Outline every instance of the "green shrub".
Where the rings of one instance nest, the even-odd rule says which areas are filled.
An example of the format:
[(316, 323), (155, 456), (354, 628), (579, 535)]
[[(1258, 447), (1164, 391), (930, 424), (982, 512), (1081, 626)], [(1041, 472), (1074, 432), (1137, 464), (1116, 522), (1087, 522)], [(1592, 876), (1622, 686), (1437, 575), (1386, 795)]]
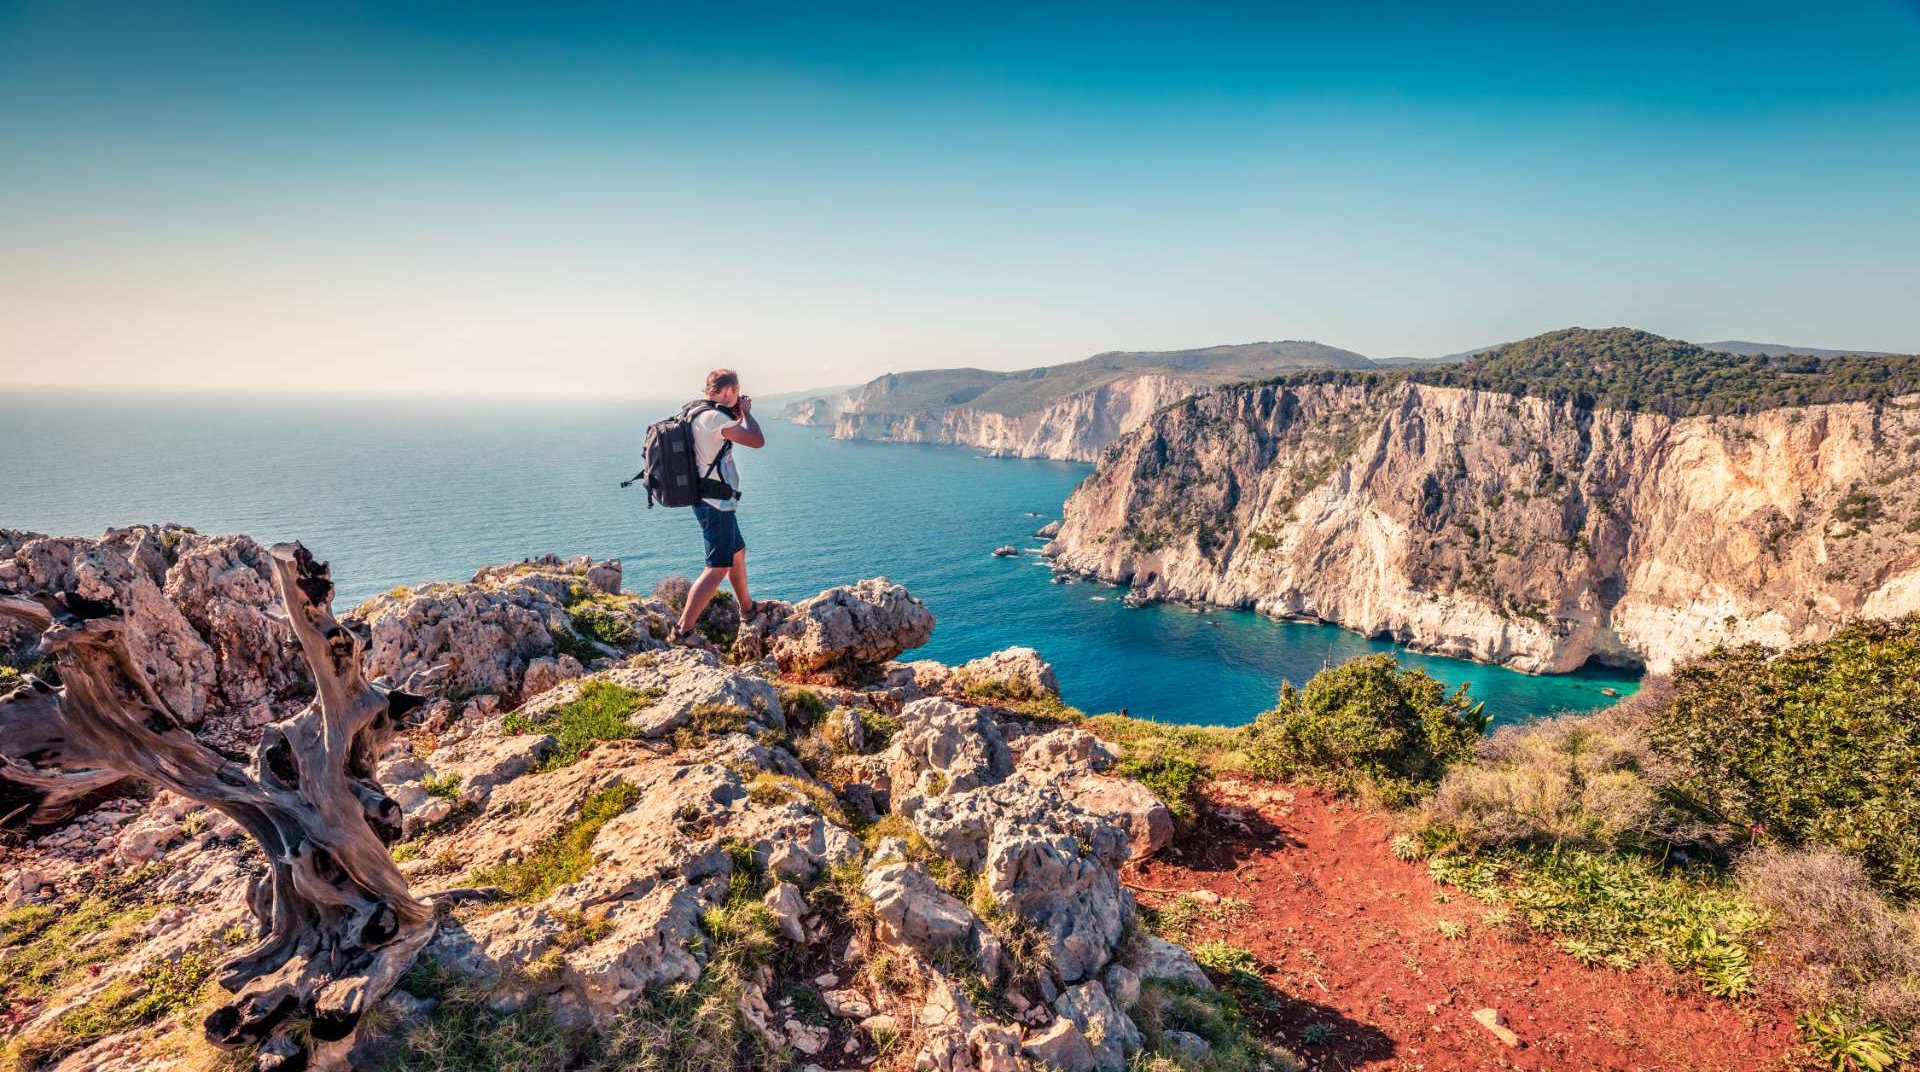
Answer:
[(636, 634), (632, 621), (611, 608), (589, 601), (569, 609), (569, 618), (574, 631), (580, 635), (613, 647), (627, 647), (635, 642)]
[(1489, 723), (1482, 705), (1471, 700), (1464, 688), (1449, 693), (1441, 682), (1418, 670), (1404, 669), (1389, 654), (1359, 658), (1315, 675), (1303, 689), (1284, 688), (1277, 708), (1262, 714), (1248, 730), (1253, 770), (1264, 775), (1317, 781), (1348, 789), (1371, 785), (1390, 800), (1410, 799), (1439, 778), (1449, 765), (1469, 756)]
[(536, 717), (518, 713), (510, 714), (503, 722), (503, 729), (510, 734), (546, 733), (555, 737), (556, 745), (543, 762), (541, 770), (554, 770), (574, 764), (597, 741), (635, 739), (640, 733), (630, 720), (633, 712), (659, 699), (664, 694), (658, 689), (634, 690), (600, 678), (582, 682), (577, 699)]
[(1675, 672), (1675, 701), (1655, 718), (1652, 737), (1655, 748), (1678, 762), (1675, 789), (1723, 821), (1788, 846), (1831, 846), (1861, 857), (1872, 875), (1901, 898), (1920, 896), (1920, 763), (1920, 615), (1895, 622), (1863, 622), (1845, 628), (1826, 641), (1777, 653), (1755, 646), (1723, 650)]

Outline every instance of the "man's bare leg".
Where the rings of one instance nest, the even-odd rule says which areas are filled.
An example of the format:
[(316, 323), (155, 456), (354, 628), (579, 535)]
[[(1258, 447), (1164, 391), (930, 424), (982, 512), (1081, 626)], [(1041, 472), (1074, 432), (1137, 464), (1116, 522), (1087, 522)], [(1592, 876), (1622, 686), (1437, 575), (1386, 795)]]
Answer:
[(743, 547), (735, 555), (728, 573), (729, 581), (737, 599), (742, 621), (751, 616), (754, 605), (749, 595), (746, 562), (746, 551)]
[(681, 632), (691, 631), (710, 601), (730, 572), (729, 567), (706, 567), (691, 586), (677, 626)]

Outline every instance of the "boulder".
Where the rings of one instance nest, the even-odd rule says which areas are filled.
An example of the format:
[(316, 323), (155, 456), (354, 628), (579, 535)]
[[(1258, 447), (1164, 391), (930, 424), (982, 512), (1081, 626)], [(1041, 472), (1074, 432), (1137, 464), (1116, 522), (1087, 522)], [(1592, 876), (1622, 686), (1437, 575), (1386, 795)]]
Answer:
[(1038, 1066), (1063, 1072), (1093, 1072), (1096, 1068), (1096, 1056), (1083, 1031), (1071, 1018), (1061, 1016), (1042, 1029), (1028, 1036), (1022, 1044), (1022, 1053)]
[(1071, 1021), (1092, 1045), (1095, 1068), (1100, 1072), (1125, 1072), (1129, 1055), (1141, 1048), (1144, 1040), (1139, 1030), (1130, 1018), (1115, 1005), (1099, 981), (1090, 981), (1069, 988), (1056, 1002), (1056, 1009), (1063, 1018)]
[(767, 891), (763, 898), (763, 902), (771, 914), (780, 933), (790, 941), (800, 945), (806, 941), (805, 927), (802, 921), (808, 907), (798, 888), (791, 883), (782, 881), (776, 884)]
[(948, 690), (977, 699), (1015, 701), (1059, 697), (1058, 683), (1053, 669), (1033, 648), (1011, 647), (971, 661), (953, 670), (944, 685)]
[(791, 617), (771, 630), (768, 648), (783, 672), (846, 684), (860, 683), (875, 676), (883, 665), (906, 650), (925, 644), (934, 628), (934, 616), (902, 587), (883, 578), (873, 578), (830, 589), (794, 606)]
[(1111, 859), (1104, 859), (1084, 841), (1052, 824), (1000, 821), (993, 831), (981, 877), (994, 899), (1040, 929), (1047, 939), (1053, 963), (1062, 980), (1070, 983), (1095, 977), (1111, 960), (1134, 915), (1133, 895), (1120, 884)]
[(1129, 858), (1144, 859), (1153, 855), (1171, 841), (1175, 828), (1171, 812), (1153, 792), (1137, 781), (1100, 775), (1086, 775), (1072, 781), (1065, 791), (1076, 807), (1108, 821), (1126, 832), (1130, 847)]
[(948, 943), (967, 941), (974, 933), (979, 923), (967, 906), (938, 886), (919, 864), (899, 860), (897, 856), (883, 857), (876, 852), (876, 859), (892, 860), (869, 866), (862, 883), (862, 891), (872, 903), (885, 940), (902, 942), (922, 952), (930, 952)]
[(905, 705), (899, 715), (902, 726), (884, 754), (894, 811), (911, 817), (923, 800), (967, 791), (1003, 780), (1013, 771), (1012, 756), (995, 722), (981, 710), (931, 696)]
[(1142, 979), (1163, 981), (1187, 986), (1199, 990), (1213, 990), (1213, 984), (1185, 947), (1150, 934), (1145, 937), (1128, 967)]

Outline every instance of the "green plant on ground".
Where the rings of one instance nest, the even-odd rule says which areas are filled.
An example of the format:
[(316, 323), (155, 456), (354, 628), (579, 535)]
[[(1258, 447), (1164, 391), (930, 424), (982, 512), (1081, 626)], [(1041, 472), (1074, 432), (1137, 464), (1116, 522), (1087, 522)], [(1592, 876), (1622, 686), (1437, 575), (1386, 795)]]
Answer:
[(1128, 749), (1115, 769), (1116, 773), (1139, 781), (1155, 794), (1166, 806), (1177, 824), (1187, 828), (1199, 819), (1203, 799), (1200, 792), (1203, 771), (1197, 762), (1188, 757), (1143, 741)]
[(512, 899), (518, 901), (539, 901), (557, 889), (582, 877), (593, 864), (592, 842), (605, 824), (632, 806), (638, 800), (639, 788), (625, 782), (616, 782), (587, 796), (581, 805), (577, 817), (564, 828), (538, 844), (525, 856), (473, 872), (471, 881), (476, 886), (498, 886)]
[(1751, 951), (1763, 921), (1721, 874), (1710, 868), (1667, 867), (1639, 857), (1581, 851), (1511, 850), (1481, 855), (1439, 855), (1428, 861), (1433, 878), (1486, 901), (1503, 904), (1529, 926), (1560, 937), (1562, 948), (1581, 961), (1625, 968), (1656, 956), (1682, 970), (1696, 974), (1707, 991), (1727, 997), (1745, 995), (1753, 989)]
[(568, 607), (568, 614), (572, 629), (577, 635), (617, 648), (631, 646), (637, 638), (633, 622), (614, 608), (590, 600)]
[(412, 995), (436, 1002), (432, 1015), (404, 1025), (378, 1049), (380, 1072), (560, 1072), (573, 1067), (589, 1040), (584, 1031), (559, 1026), (545, 1002), (531, 1001), (507, 1012), (491, 1005), (492, 992), (456, 974), (438, 962), (421, 961), (402, 978), (401, 987)]
[(421, 789), (429, 795), (450, 800), (458, 800), (461, 778), (458, 773), (450, 772), (445, 774), (435, 774), (426, 776), (421, 783)]
[(630, 719), (634, 712), (658, 700), (664, 693), (657, 689), (636, 690), (602, 679), (592, 679), (582, 683), (577, 698), (542, 715), (509, 714), (503, 722), (504, 732), (511, 734), (546, 733), (555, 737), (555, 747), (542, 762), (541, 770), (560, 769), (577, 762), (593, 744), (600, 741), (632, 739), (641, 735)]
[(1847, 1023), (1864, 1023), (1913, 1039), (1920, 1031), (1920, 924), (1920, 906), (1891, 904), (1875, 889), (1862, 861), (1837, 850), (1764, 848), (1746, 853), (1735, 868), (1742, 892), (1768, 919), (1760, 977), (1765, 988), (1803, 1008), (1842, 1010)]
[(1804, 1014), (1797, 1020), (1816, 1058), (1836, 1072), (1889, 1072), (1912, 1061), (1913, 1051), (1897, 1031), (1880, 1023), (1858, 1018), (1840, 1009), (1828, 1009), (1820, 1012)]
[(721, 703), (710, 703), (696, 706), (691, 710), (688, 722), (675, 730), (672, 737), (675, 747), (681, 749), (697, 748), (718, 736), (729, 733), (744, 732), (750, 719), (747, 710), (735, 704)]
[(779, 696), (782, 710), (790, 722), (795, 722), (803, 726), (812, 725), (828, 712), (828, 705), (813, 688), (801, 687), (791, 687), (780, 690)]
[(584, 665), (602, 657), (606, 654), (589, 638), (578, 633), (570, 626), (549, 626), (548, 632), (558, 654), (571, 657)]
[[(1184, 985), (1158, 980), (1143, 981), (1139, 997), (1130, 1014), (1144, 1036), (1145, 1046), (1136, 1059), (1141, 1072), (1295, 1072), (1304, 1067), (1290, 1055), (1266, 1043), (1243, 1017), (1234, 996), (1222, 990), (1198, 991)], [(1187, 1056), (1170, 1045), (1166, 1034), (1177, 1031), (1197, 1035), (1208, 1043), (1208, 1051), (1199, 1057)]]
[(1171, 941), (1184, 943), (1190, 939), (1199, 925), (1205, 922), (1223, 926), (1236, 926), (1251, 916), (1251, 903), (1234, 897), (1203, 896), (1200, 891), (1181, 893), (1159, 908), (1141, 906), (1140, 912), (1148, 927), (1156, 934)]
[(215, 943), (201, 943), (172, 958), (153, 958), (130, 976), (113, 981), (75, 1008), (61, 1014), (50, 1026), (9, 1041), (1, 1052), (10, 1068), (35, 1069), (109, 1036), (158, 1021), (197, 1004), (208, 985), (221, 955)]
[(1194, 946), (1191, 951), (1195, 961), (1202, 967), (1221, 977), (1223, 982), (1234, 987), (1259, 987), (1263, 985), (1258, 957), (1249, 949), (1235, 944), (1212, 939)]

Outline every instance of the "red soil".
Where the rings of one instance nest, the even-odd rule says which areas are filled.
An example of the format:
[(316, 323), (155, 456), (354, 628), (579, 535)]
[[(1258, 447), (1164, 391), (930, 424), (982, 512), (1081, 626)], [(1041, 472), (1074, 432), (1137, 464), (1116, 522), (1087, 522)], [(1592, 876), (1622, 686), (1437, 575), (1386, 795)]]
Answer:
[[(1716, 1000), (1662, 964), (1629, 971), (1583, 967), (1543, 936), (1515, 924), (1497, 928), (1480, 920), (1481, 903), (1433, 883), (1423, 865), (1401, 862), (1389, 852), (1390, 831), (1379, 816), (1313, 791), (1228, 781), (1210, 787), (1212, 807), (1198, 830), (1125, 876), (1143, 905), (1164, 906), (1178, 893), (1201, 889), (1252, 903), (1247, 923), (1198, 922), (1190, 941), (1219, 939), (1249, 948), (1259, 957), (1270, 990), (1255, 1017), (1261, 1028), (1319, 1070), (1455, 1070), (1516, 1069), (1690, 1072), (1746, 1072), (1806, 1068), (1791, 1010), (1760, 1003)], [(1509, 1048), (1470, 1015), (1484, 1006), (1499, 1010), (1522, 1046)], [(1434, 926), (1442, 918), (1468, 924), (1468, 936), (1449, 941)], [(1331, 1029), (1332, 1039), (1313, 1046), (1303, 1040), (1315, 1023)]]

